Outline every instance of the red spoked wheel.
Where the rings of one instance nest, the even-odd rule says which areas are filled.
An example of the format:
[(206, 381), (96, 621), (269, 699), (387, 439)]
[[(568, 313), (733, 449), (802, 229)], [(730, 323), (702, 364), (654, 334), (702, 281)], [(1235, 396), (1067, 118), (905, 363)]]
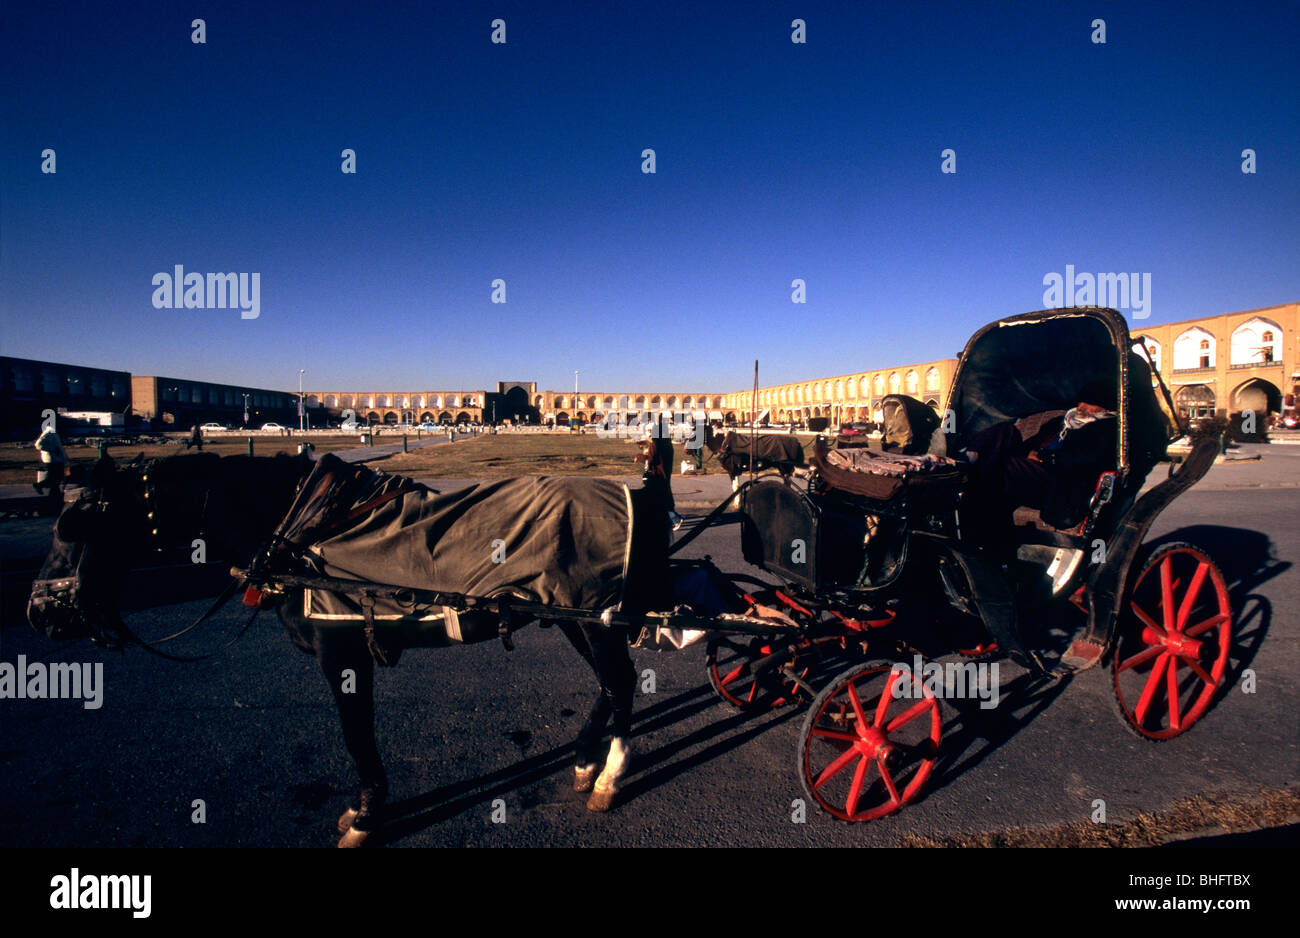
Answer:
[(801, 679), (810, 671), (808, 665), (800, 661), (798, 650), (790, 650), (756, 638), (718, 636), (709, 640), (707, 647), (707, 671), (710, 683), (716, 693), (728, 704), (745, 711), (764, 710), (806, 700), (808, 696), (800, 686), (781, 673), (788, 664)]
[(1206, 711), (1223, 682), (1232, 638), (1232, 613), (1225, 578), (1211, 559), (1196, 546), (1179, 542), (1161, 546), (1146, 560), (1120, 613), (1111, 670), (1115, 699), (1125, 724), (1143, 738), (1154, 741), (1169, 739), (1187, 731)]
[[(806, 795), (828, 813), (844, 821), (867, 821), (893, 813), (919, 797), (937, 758), (942, 729), (942, 716), (938, 700), (906, 672), (896, 672), (894, 662), (876, 661), (841, 672), (814, 700), (806, 717), (800, 739), (797, 770)], [(906, 696), (895, 697), (895, 689), (901, 680)]]

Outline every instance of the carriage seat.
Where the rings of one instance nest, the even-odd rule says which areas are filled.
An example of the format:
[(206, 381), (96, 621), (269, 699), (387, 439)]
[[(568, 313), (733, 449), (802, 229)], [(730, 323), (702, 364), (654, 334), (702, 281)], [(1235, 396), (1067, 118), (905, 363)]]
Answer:
[(828, 450), (821, 437), (814, 445), (812, 460), (822, 479), (830, 488), (880, 501), (891, 501), (905, 494), (943, 494), (955, 497), (965, 482), (964, 467), (954, 459), (930, 454), (912, 455), (879, 452), (867, 449)]

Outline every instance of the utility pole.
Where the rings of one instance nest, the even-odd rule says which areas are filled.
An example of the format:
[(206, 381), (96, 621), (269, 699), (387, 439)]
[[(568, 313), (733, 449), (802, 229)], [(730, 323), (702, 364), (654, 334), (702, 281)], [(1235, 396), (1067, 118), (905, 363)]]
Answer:
[(303, 398), (303, 376), (306, 369), (300, 369), (298, 403), (299, 418), (300, 428), (300, 432), (305, 429), (305, 406)]

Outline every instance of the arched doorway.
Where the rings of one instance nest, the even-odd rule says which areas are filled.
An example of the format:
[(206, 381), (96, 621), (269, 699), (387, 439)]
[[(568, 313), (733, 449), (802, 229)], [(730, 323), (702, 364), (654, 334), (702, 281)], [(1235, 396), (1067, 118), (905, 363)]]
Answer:
[(1194, 384), (1178, 388), (1174, 395), (1175, 406), (1180, 415), (1184, 420), (1191, 421), (1213, 416), (1215, 412), (1216, 400), (1214, 392), (1211, 388), (1203, 384)]
[[(500, 421), (508, 420), (517, 423), (537, 423), (540, 419), (540, 410), (530, 405), (527, 390), (516, 385), (506, 393), (503, 400), (496, 407), (495, 420)], [(538, 401), (543, 401), (539, 394)]]
[(1282, 397), (1280, 390), (1270, 382), (1257, 378), (1244, 383), (1235, 390), (1232, 397), (1232, 412), (1237, 413), (1252, 411), (1259, 417), (1281, 411)]

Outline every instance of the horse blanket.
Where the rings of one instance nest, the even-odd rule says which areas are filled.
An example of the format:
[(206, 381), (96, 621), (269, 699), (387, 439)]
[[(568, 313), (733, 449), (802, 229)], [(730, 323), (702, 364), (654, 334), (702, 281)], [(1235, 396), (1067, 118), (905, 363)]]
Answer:
[[(638, 513), (645, 519), (640, 527), (655, 528), (652, 513), (634, 511), (634, 493), (617, 481), (576, 477), (531, 477), (485, 482), (446, 495), (404, 478), (349, 465), (328, 454), (314, 466), (277, 533), (319, 575), (489, 599), (507, 596), (527, 601), (592, 610), (622, 608), (629, 595), (628, 585)], [(308, 616), (356, 620), (362, 616), (353, 596), (312, 590), (305, 603)], [(405, 609), (391, 600), (376, 601), (375, 618), (435, 617), (449, 614), (448, 608)]]
[(797, 437), (771, 434), (758, 436), (753, 440), (752, 451), (750, 437), (732, 431), (727, 433), (716, 452), (718, 461), (733, 479), (750, 470), (751, 455), (754, 459), (754, 471), (760, 471), (766, 468), (777, 468), (787, 474), (797, 467), (805, 465), (803, 446)]

